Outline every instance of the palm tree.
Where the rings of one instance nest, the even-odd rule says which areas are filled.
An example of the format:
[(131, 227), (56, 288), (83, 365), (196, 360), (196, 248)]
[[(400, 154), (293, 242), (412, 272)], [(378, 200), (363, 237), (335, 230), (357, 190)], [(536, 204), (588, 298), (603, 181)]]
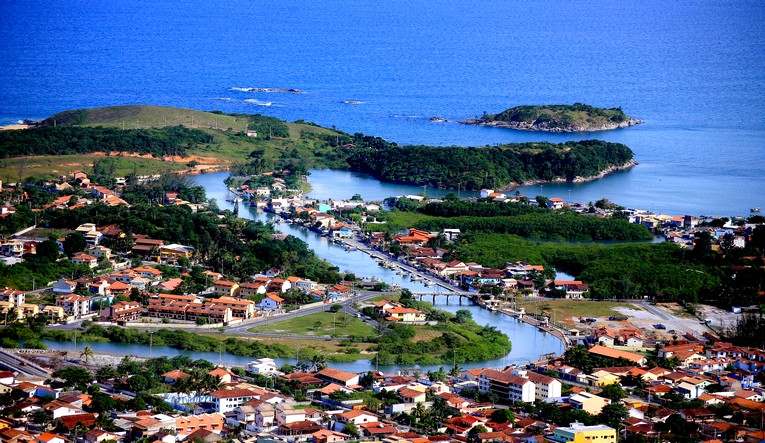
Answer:
[(311, 362), (314, 369), (318, 371), (325, 368), (326, 366), (326, 355), (317, 354), (312, 357), (312, 361)]
[(94, 354), (93, 350), (92, 350), (91, 346), (85, 346), (83, 350), (80, 353), (80, 358), (84, 358), (85, 364), (88, 364), (89, 360)]
[(420, 402), (416, 404), (415, 408), (412, 409), (411, 415), (416, 418), (418, 422), (427, 414), (427, 410), (422, 402)]

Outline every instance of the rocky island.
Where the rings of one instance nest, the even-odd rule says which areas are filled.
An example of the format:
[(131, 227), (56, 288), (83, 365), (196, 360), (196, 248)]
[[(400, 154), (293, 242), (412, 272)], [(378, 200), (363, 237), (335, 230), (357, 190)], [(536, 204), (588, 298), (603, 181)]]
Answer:
[(643, 123), (643, 121), (626, 115), (621, 108), (600, 108), (580, 103), (568, 105), (517, 106), (506, 110), (498, 114), (490, 114), (484, 113), (483, 117), (466, 119), (460, 123), (482, 126), (491, 126), (530, 131), (553, 132), (589, 132), (610, 130), (632, 126)]

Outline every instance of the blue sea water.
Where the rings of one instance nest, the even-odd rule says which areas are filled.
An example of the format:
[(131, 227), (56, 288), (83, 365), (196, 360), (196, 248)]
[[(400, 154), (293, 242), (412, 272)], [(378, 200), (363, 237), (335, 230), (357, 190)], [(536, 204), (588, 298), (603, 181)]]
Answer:
[[(634, 150), (640, 166), (592, 183), (545, 185), (543, 193), (583, 201), (606, 197), (625, 205), (672, 213), (743, 215), (752, 207), (765, 205), (765, 12), (763, 1), (562, 1), (383, 1), (318, 0), (310, 2), (275, 0), (102, 1), (90, 0), (21, 2), (0, 0), (0, 124), (24, 118), (40, 118), (70, 108), (141, 103), (266, 114), (290, 120), (303, 119), (349, 131), (378, 135), (400, 143), (473, 146), (535, 140), (561, 141), (596, 137), (627, 144)], [(427, 121), (437, 115), (454, 120), (502, 110), (517, 104), (574, 103), (621, 108), (648, 123), (637, 127), (597, 134), (541, 134)], [(240, 92), (229, 87), (298, 88), (306, 94)], [(246, 102), (245, 98), (273, 104), (267, 107)], [(523, 191), (536, 196), (536, 187)]]

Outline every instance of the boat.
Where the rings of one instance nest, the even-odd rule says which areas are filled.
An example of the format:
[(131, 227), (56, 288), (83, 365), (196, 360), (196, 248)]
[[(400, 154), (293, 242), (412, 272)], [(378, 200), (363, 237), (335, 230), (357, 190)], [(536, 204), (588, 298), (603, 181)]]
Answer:
[(753, 213), (760, 213), (761, 211), (762, 210), (758, 207), (754, 207), (750, 209), (750, 212)]
[(429, 287), (433, 285), (433, 283), (432, 281), (428, 279), (424, 279), (424, 281), (423, 282), (426, 287)]

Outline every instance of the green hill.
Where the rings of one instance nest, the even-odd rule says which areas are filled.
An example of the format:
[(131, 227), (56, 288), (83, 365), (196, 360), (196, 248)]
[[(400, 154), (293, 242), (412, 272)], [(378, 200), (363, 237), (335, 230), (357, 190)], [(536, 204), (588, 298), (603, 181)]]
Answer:
[(461, 123), (485, 126), (493, 126), (521, 130), (552, 132), (584, 132), (608, 130), (639, 124), (643, 121), (627, 116), (620, 108), (601, 108), (579, 103), (570, 105), (517, 106), (506, 110), (498, 114), (485, 114), (480, 118), (465, 120)]
[(189, 109), (147, 105), (127, 105), (64, 111), (43, 120), (42, 125), (85, 126), (105, 126), (129, 129), (155, 128), (180, 125), (196, 128), (230, 129), (236, 131), (244, 131), (248, 121), (220, 113), (207, 112)]

